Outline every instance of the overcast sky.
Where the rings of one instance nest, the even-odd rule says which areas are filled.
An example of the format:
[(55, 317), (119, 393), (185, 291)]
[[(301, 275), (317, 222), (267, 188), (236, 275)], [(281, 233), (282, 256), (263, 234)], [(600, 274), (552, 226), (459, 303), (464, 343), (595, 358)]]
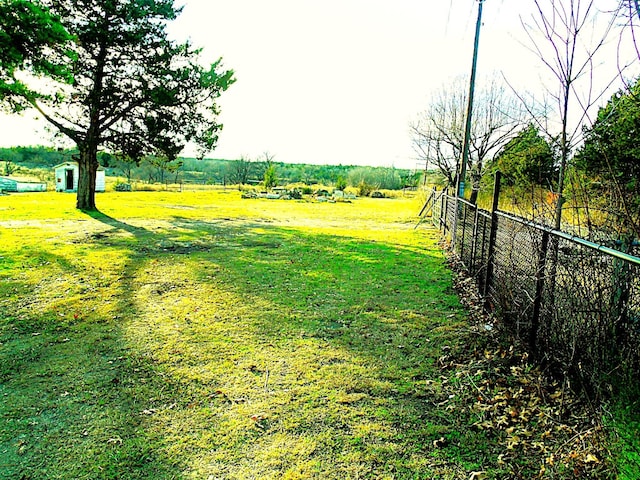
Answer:
[[(182, 39), (190, 38), (193, 44), (204, 47), (204, 59), (211, 61), (223, 56), (224, 65), (236, 72), (237, 82), (220, 98), (224, 128), (217, 148), (210, 157), (233, 159), (243, 155), (256, 159), (268, 151), (277, 161), (307, 163), (335, 163), (412, 168), (416, 165), (407, 126), (427, 106), (431, 93), (456, 76), (470, 71), (478, 1), (473, 0), (183, 0), (184, 12), (171, 27), (172, 36)], [(547, 74), (540, 61), (521, 44), (522, 32), (520, 17), (529, 18), (531, 2), (498, 0), (485, 0), (478, 67), (480, 76), (502, 71), (514, 85), (533, 90), (539, 87), (541, 77)], [(33, 124), (24, 120), (2, 118), (0, 122), (0, 144), (47, 144), (47, 139), (33, 130)]]

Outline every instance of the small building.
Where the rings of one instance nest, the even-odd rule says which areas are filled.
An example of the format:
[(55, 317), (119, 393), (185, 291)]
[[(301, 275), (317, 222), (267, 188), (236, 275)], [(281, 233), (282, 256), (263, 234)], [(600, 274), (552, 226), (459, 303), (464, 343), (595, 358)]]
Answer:
[(46, 191), (46, 183), (42, 182), (38, 182), (16, 178), (0, 177), (0, 192), (42, 192)]
[[(77, 162), (65, 162), (54, 167), (55, 173), (55, 190), (58, 192), (77, 192), (79, 176), (79, 167)], [(105, 171), (103, 167), (99, 166), (96, 175), (96, 179), (95, 192), (105, 192)]]

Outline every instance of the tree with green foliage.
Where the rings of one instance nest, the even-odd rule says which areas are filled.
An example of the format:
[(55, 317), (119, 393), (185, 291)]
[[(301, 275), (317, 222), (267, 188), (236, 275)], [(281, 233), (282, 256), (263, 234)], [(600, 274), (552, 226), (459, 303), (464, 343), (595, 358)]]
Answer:
[(183, 161), (179, 159), (171, 159), (165, 156), (155, 156), (151, 155), (144, 158), (144, 163), (148, 164), (155, 173), (154, 177), (157, 182), (165, 183), (167, 175), (175, 173), (177, 179), (177, 175), (180, 169), (183, 165)]
[(575, 168), (587, 181), (586, 187), (589, 191), (589, 199), (592, 211), (596, 206), (604, 216), (598, 223), (608, 221), (608, 227), (614, 229), (621, 238), (640, 237), (640, 144), (638, 140), (640, 132), (640, 78), (635, 83), (613, 95), (604, 107), (600, 109), (593, 125), (584, 129), (584, 143), (576, 154), (574, 161)]
[(272, 188), (277, 185), (277, 173), (275, 164), (271, 163), (266, 169), (264, 173), (264, 185), (267, 190)]
[(25, 78), (37, 79), (46, 78), (69, 84), (73, 79), (70, 63), (75, 57), (70, 42), (72, 38), (63, 25), (59, 16), (52, 13), (42, 2), (19, 0), (0, 0), (0, 103), (10, 111), (19, 112), (29, 107), (32, 101), (46, 98), (44, 94), (37, 92)]
[(0, 148), (0, 159), (7, 160), (25, 167), (34, 168), (44, 168), (48, 169), (66, 160), (70, 159), (72, 155), (77, 154), (77, 150), (62, 149), (40, 146), (33, 146), (29, 147)]
[(347, 187), (347, 182), (346, 178), (342, 175), (339, 175), (336, 181), (336, 185), (335, 186), (337, 190), (339, 190), (344, 191)]
[(127, 183), (131, 183), (133, 176), (135, 164), (127, 159), (116, 156), (113, 164), (113, 168), (120, 172), (126, 179)]
[[(95, 179), (98, 166), (98, 149), (104, 148), (137, 162), (147, 154), (174, 159), (188, 142), (194, 142), (200, 147), (202, 155), (215, 147), (221, 126), (217, 121), (219, 110), (216, 100), (234, 82), (233, 71), (222, 70), (221, 59), (204, 68), (198, 61), (201, 50), (169, 39), (166, 25), (177, 17), (182, 9), (174, 7), (174, 0), (111, 0), (100, 2), (89, 0), (45, 0), (52, 14), (73, 37), (74, 57), (66, 64), (73, 75), (72, 85), (50, 82), (43, 86), (43, 95), (25, 91), (12, 92), (14, 97), (34, 108), (62, 134), (72, 140), (78, 148), (79, 178), (76, 208), (95, 211)], [(55, 63), (60, 56), (43, 49), (42, 55), (43, 62)]]
[(9, 161), (5, 161), (4, 164), (4, 170), (3, 175), (8, 176), (12, 175), (13, 173), (17, 171), (18, 167), (14, 164)]
[(541, 136), (538, 128), (531, 123), (506, 144), (491, 162), (490, 172), (498, 170), (502, 172), (506, 181), (513, 185), (521, 187), (528, 187), (532, 185), (550, 186), (557, 176), (556, 159), (553, 149), (549, 142)]
[(277, 168), (274, 159), (275, 155), (271, 154), (271, 153), (267, 151), (262, 154), (262, 160), (255, 163), (259, 169), (262, 169), (262, 176), (263, 182), (265, 189), (269, 190), (277, 185)]

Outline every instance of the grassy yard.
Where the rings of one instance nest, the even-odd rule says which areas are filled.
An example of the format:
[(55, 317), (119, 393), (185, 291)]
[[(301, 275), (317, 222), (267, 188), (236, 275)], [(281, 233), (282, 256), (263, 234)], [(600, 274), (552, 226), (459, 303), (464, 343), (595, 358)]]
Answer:
[(49, 193), (0, 196), (0, 479), (382, 479), (613, 478), (609, 447), (602, 444), (603, 435), (562, 387), (546, 384), (517, 349), (499, 346), (491, 326), (473, 317), (473, 302), (461, 303), (454, 287), (455, 279), (438, 245), (439, 233), (424, 225), (414, 230), (419, 201), (415, 198), (359, 199), (350, 204), (242, 199), (237, 191), (102, 193), (96, 198), (102, 213), (89, 216), (75, 210), (73, 195)]

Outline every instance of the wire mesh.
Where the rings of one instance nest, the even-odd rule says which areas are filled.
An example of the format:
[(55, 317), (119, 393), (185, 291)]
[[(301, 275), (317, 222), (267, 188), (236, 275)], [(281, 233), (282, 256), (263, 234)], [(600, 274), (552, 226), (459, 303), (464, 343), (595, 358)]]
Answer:
[[(527, 342), (543, 361), (558, 368), (564, 374), (580, 381), (586, 387), (597, 392), (610, 394), (622, 380), (636, 379), (640, 373), (640, 259), (612, 253), (590, 243), (573, 239), (526, 220), (501, 212), (496, 213), (494, 227), (496, 231), (494, 245), (489, 245), (492, 215), (460, 199), (456, 204), (453, 197), (448, 197), (439, 212), (439, 221), (447, 225), (444, 231), (450, 235), (456, 225), (454, 244), (456, 253), (470, 274), (477, 279), (480, 290), (487, 293), (486, 303), (518, 337)], [(640, 246), (635, 245), (622, 253), (640, 254)], [(489, 265), (489, 284), (483, 289)], [(494, 254), (489, 263), (489, 251)]]
[(479, 288), (483, 290), (486, 274), (486, 270), (488, 259), (489, 247), (488, 249), (491, 223), (491, 215), (479, 209), (475, 206), (465, 201), (459, 201), (458, 226), (458, 230), (455, 245), (456, 253), (469, 274), (476, 279)]
[(512, 327), (518, 336), (528, 340), (534, 320), (533, 316), (537, 285), (539, 264), (542, 253), (542, 232), (516, 220), (512, 217), (497, 215), (497, 229), (493, 260), (493, 280), (489, 286), (488, 290), (492, 305), (504, 322)]
[(552, 241), (547, 268), (548, 279), (545, 286), (540, 331), (537, 338), (547, 351), (546, 355), (556, 364), (579, 379), (585, 387), (610, 390), (615, 386), (610, 383), (612, 376), (625, 376), (638, 371), (638, 320), (640, 297), (640, 289), (638, 285), (639, 267), (629, 262), (556, 236)]

